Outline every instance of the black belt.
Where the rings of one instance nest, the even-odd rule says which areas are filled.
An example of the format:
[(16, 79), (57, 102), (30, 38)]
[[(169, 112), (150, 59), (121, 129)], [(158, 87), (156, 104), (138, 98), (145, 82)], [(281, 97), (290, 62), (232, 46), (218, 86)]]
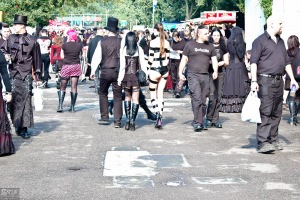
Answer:
[(282, 75), (276, 75), (262, 74), (258, 74), (258, 76), (264, 77), (278, 79), (276, 80), (281, 80), (282, 79)]

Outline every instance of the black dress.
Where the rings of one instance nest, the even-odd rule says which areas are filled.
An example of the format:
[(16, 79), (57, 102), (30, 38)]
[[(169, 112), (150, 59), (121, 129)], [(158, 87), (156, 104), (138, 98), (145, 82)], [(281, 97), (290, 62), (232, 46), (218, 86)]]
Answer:
[(224, 85), (223, 86), (223, 93), (222, 97), (220, 101), (220, 112), (231, 113), (238, 113), (242, 111), (242, 108), (245, 101), (245, 99), (248, 93), (247, 92), (248, 88), (247, 83), (248, 85), (248, 76), (246, 67), (244, 61), (238, 58), (237, 54), (235, 57), (230, 56), (230, 63), (228, 67), (226, 68)]
[[(15, 152), (15, 148), (13, 143), (12, 140), (10, 123), (6, 113), (3, 99), (2, 94), (2, 92), (0, 92), (0, 156), (14, 153)], [(7, 92), (11, 92), (11, 86), (9, 80), (9, 78), (6, 66), (6, 62), (3, 54), (0, 50), (0, 71), (1, 75), (3, 78), (6, 89)], [(0, 80), (0, 90), (2, 91), (1, 77)]]

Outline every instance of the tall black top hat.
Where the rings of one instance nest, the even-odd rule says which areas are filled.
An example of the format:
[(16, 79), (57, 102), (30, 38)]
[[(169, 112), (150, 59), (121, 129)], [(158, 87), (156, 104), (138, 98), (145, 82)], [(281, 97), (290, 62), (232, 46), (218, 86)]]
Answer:
[(12, 23), (17, 24), (22, 24), (27, 25), (27, 16), (26, 16), (15, 14), (14, 18), (14, 22)]
[(109, 17), (107, 23), (107, 27), (104, 28), (110, 31), (115, 33), (118, 32), (119, 28), (118, 29), (118, 24), (119, 20), (117, 18)]

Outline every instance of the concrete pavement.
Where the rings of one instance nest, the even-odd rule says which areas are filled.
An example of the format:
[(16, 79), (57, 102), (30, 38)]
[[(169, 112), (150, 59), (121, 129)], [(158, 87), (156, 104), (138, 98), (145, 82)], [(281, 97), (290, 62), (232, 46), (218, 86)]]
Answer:
[[(109, 125), (102, 125), (98, 122), (99, 112), (98, 97), (90, 87), (92, 82), (79, 83), (78, 99), (75, 107), (76, 113), (68, 113), (70, 102), (70, 88), (68, 88), (63, 113), (56, 113), (58, 101), (54, 81), (50, 81), (51, 89), (45, 89), (45, 106), (43, 111), (34, 112), (35, 120), (35, 128), (29, 129), (32, 136), (29, 140), (24, 140), (13, 133), (13, 140), (16, 147), (16, 154), (0, 158), (0, 200), (5, 199), (9, 194), (14, 195), (15, 199), (223, 199), (300, 199), (299, 171), (300, 157), (299, 127), (293, 127), (287, 124), (289, 113), (285, 110), (279, 131), (284, 150), (273, 154), (257, 154), (256, 149), (256, 141), (255, 137), (256, 125), (240, 121), (240, 114), (220, 114), (223, 125), (223, 129), (210, 129), (206, 131), (195, 133), (191, 124), (193, 115), (190, 106), (190, 100), (188, 94), (180, 99), (173, 99), (171, 94), (165, 93), (165, 112), (163, 116), (163, 127), (160, 131), (154, 128), (154, 122), (147, 119), (141, 108), (136, 122), (137, 128), (135, 132), (114, 128), (112, 118)], [(122, 123), (124, 127), (125, 114)], [(149, 101), (149, 94), (145, 93)]]

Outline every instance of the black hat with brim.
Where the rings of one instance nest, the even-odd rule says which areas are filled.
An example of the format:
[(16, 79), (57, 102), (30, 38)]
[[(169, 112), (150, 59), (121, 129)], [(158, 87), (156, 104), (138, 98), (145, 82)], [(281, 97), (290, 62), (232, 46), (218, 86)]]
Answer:
[(107, 26), (103, 28), (110, 31), (116, 33), (119, 31), (118, 24), (119, 20), (117, 18), (109, 17), (107, 22)]
[(14, 24), (22, 24), (27, 25), (27, 16), (26, 16), (15, 14), (14, 19), (13, 25)]

